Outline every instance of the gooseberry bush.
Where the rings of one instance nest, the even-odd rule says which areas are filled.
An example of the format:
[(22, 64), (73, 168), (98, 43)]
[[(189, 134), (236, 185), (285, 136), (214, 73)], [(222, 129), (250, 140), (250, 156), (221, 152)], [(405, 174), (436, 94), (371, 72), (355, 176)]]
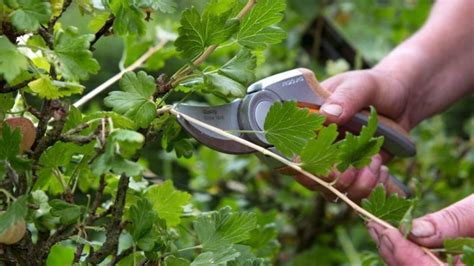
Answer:
[[(227, 101), (244, 96), (248, 85), (255, 80), (255, 69), (264, 59), (264, 50), (284, 40), (288, 33), (277, 25), (283, 18), (286, 5), (285, 0), (212, 0), (199, 7), (189, 6), (181, 13), (177, 29), (157, 27), (152, 22), (167, 16), (175, 17), (178, 3), (172, 0), (104, 0), (100, 1), (44, 0), (0, 0), (1, 27), (0, 32), (0, 179), (0, 261), (7, 264), (32, 265), (103, 264), (135, 265), (147, 263), (153, 265), (266, 265), (275, 262), (279, 250), (278, 231), (275, 213), (258, 210), (240, 210), (226, 204), (206, 209), (194, 201), (203, 192), (175, 188), (174, 176), (152, 177), (143, 154), (147, 146), (156, 146), (175, 155), (178, 163), (193, 168), (193, 157), (204, 157), (209, 167), (220, 168), (218, 155), (201, 147), (198, 155), (194, 153), (195, 142), (181, 130), (176, 118), (179, 113), (169, 105), (196, 95), (211, 102)], [(289, 158), (300, 156), (301, 163), (286, 162), (290, 166), (307, 172), (313, 180), (335, 189), (314, 175), (326, 176), (331, 171), (339, 172), (351, 167), (361, 168), (370, 162), (370, 157), (379, 151), (384, 138), (374, 136), (377, 123), (376, 111), (372, 109), (369, 123), (357, 137), (348, 133), (344, 139), (336, 141), (338, 134), (336, 125), (323, 126), (324, 118), (289, 102), (272, 106), (265, 124), (265, 135), (280, 152)], [(83, 112), (80, 108), (90, 97), (81, 98), (86, 90), (84, 83), (102, 68), (93, 53), (97, 43), (113, 36), (124, 39), (124, 53), (120, 72), (97, 89), (105, 89), (120, 78), (119, 89), (109, 93), (103, 100), (105, 110), (95, 108)], [(388, 195), (380, 186), (357, 210), (363, 218), (409, 225), (415, 201)], [(61, 17), (72, 9), (79, 10), (82, 16), (91, 17), (88, 32), (61, 22)], [(172, 75), (156, 73), (167, 61), (182, 63)], [(195, 168), (208, 180), (214, 178), (212, 172)], [(219, 53), (230, 46), (234, 52), (230, 58)], [(303, 119), (301, 123), (293, 123), (292, 118)], [(342, 200), (353, 203), (342, 194)], [(135, 71), (142, 66), (148, 71)], [(470, 247), (461, 245), (468, 252)]]

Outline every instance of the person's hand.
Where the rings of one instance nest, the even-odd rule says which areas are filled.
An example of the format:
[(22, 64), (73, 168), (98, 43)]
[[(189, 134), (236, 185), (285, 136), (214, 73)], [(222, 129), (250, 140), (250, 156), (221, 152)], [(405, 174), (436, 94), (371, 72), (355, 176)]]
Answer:
[(410, 231), (409, 240), (405, 239), (399, 231), (391, 229), (387, 229), (373, 222), (369, 222), (368, 226), (369, 234), (377, 244), (381, 256), (388, 265), (435, 265), (434, 260), (421, 250), (421, 246), (432, 248), (441, 248), (444, 240), (449, 238), (466, 237), (474, 237), (474, 194), (440, 211), (413, 220), (412, 230)]
[[(378, 113), (382, 114), (398, 123), (407, 130), (410, 128), (410, 123), (406, 105), (408, 101), (408, 92), (402, 83), (381, 70), (371, 69), (370, 70), (352, 71), (337, 75), (322, 82), (321, 86), (332, 93), (332, 94), (325, 102), (321, 108), (321, 114), (325, 115), (329, 123), (343, 124), (349, 121), (356, 113), (372, 104), (377, 109)], [(362, 169), (357, 169), (351, 168), (342, 173), (334, 187), (339, 190), (347, 193), (350, 198), (357, 201), (368, 196), (373, 189), (380, 183), (384, 184), (388, 177), (388, 169), (381, 164), (389, 158), (383, 154), (374, 156), (369, 166)], [(310, 189), (315, 190), (322, 191), (326, 198), (330, 199), (334, 199), (331, 193), (325, 190), (310, 179), (304, 176), (300, 175), (295, 177), (299, 182)], [(336, 176), (334, 173), (327, 177), (323, 177), (326, 181), (331, 182)], [(393, 191), (388, 190), (389, 193)]]

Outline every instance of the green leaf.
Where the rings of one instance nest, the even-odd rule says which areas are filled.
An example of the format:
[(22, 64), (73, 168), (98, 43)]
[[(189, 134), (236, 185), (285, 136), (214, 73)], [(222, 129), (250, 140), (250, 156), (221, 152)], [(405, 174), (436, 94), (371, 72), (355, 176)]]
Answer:
[(85, 212), (85, 208), (82, 206), (77, 205), (68, 203), (62, 200), (56, 199), (49, 201), (49, 205), (51, 206), (50, 214), (54, 216), (59, 217), (62, 224), (72, 224), (77, 222)]
[(41, 98), (50, 99), (57, 99), (74, 94), (79, 94), (83, 92), (83, 88), (80, 84), (66, 83), (54, 81), (48, 76), (44, 76), (28, 83), (29, 88), (34, 92)]
[(272, 257), (277, 254), (280, 247), (280, 245), (277, 239), (278, 235), (277, 225), (276, 225), (275, 221), (277, 218), (277, 212), (274, 210), (266, 213), (261, 213), (257, 210), (257, 225), (255, 229), (250, 232), (250, 238), (241, 244), (233, 246), (241, 253), (241, 255), (238, 260), (242, 260), (242, 255), (249, 252), (243, 252), (243, 250), (238, 247), (243, 247), (243, 245), (250, 247), (252, 253), (259, 257)]
[(117, 143), (115, 142), (109, 137), (105, 153), (101, 154), (97, 159), (95, 159), (91, 166), (92, 171), (94, 175), (100, 175), (111, 171), (117, 174), (125, 174), (128, 176), (137, 176), (142, 174), (145, 169), (140, 164), (126, 159), (116, 152)]
[(114, 111), (124, 115), (134, 121), (140, 127), (145, 128), (149, 126), (149, 125), (156, 116), (156, 104), (152, 101), (151, 97), (154, 93), (156, 89), (154, 78), (142, 71), (137, 74), (131, 72), (127, 73), (120, 81), (120, 86), (123, 91), (113, 91), (104, 100), (106, 105), (113, 108)]
[(150, 202), (146, 199), (140, 199), (136, 204), (131, 206), (129, 213), (131, 223), (127, 226), (127, 230), (132, 236), (136, 243), (137, 242), (148, 234), (152, 228), (153, 224), (156, 219), (156, 214)]
[(4, 122), (1, 126), (2, 131), (2, 135), (0, 139), (0, 159), (10, 159), (16, 158), (20, 151), (21, 135), (20, 129), (19, 128), (11, 129), (9, 125), (5, 123)]
[[(403, 230), (404, 236), (406, 239), (409, 233), (410, 233), (412, 229), (413, 213), (414, 208), (414, 204), (412, 204), (405, 213), (402, 218), (400, 222), (400, 226)], [(413, 202), (415, 202), (414, 200)]]
[(13, 93), (3, 93), (1, 94), (0, 95), (0, 116), (5, 113), (9, 111), (14, 105), (15, 99), (14, 101)]
[(399, 197), (395, 193), (387, 197), (384, 187), (380, 184), (376, 189), (375, 188), (367, 199), (363, 199), (362, 203), (362, 207), (380, 219), (385, 220), (393, 224), (398, 224), (408, 210), (412, 205), (412, 201)]
[(129, 158), (135, 154), (137, 150), (141, 148), (144, 144), (145, 138), (142, 134), (138, 133), (138, 132), (125, 129), (118, 129), (113, 131), (110, 135), (110, 139), (116, 142), (120, 145), (120, 154), (125, 158)]
[(54, 44), (54, 53), (56, 57), (54, 63), (57, 69), (63, 76), (67, 80), (75, 81), (88, 79), (90, 73), (94, 74), (98, 73), (100, 66), (98, 62), (93, 58), (92, 53), (89, 49), (90, 43), (95, 37), (93, 34), (87, 34), (81, 35), (76, 28), (70, 27), (63, 31), (61, 30), (56, 33)]
[(120, 35), (143, 35), (146, 31), (146, 27), (144, 19), (144, 14), (139, 8), (132, 4), (131, 4), (129, 0), (118, 0), (114, 3), (119, 3), (111, 6), (113, 12), (115, 16), (115, 18), (113, 26), (114, 32)]
[(219, 70), (220, 73), (242, 84), (247, 84), (251, 83), (255, 81), (255, 75), (254, 71), (256, 67), (256, 57), (247, 49), (243, 49), (238, 52), (236, 56), (229, 61), (223, 66)]
[(377, 123), (378, 123), (376, 110), (372, 107), (371, 108), (370, 116), (367, 125), (362, 127), (359, 136), (355, 136), (349, 132), (346, 133), (345, 139), (340, 142), (340, 151), (341, 149), (340, 158), (341, 162), (337, 166), (340, 171), (344, 171), (351, 165), (359, 169), (369, 164), (372, 156), (378, 153), (383, 143), (383, 136), (373, 138), (377, 128)]
[(278, 151), (282, 152), (286, 156), (291, 157), (295, 154), (299, 154), (309, 139), (315, 136), (315, 130), (318, 130), (322, 125), (325, 119), (324, 117), (311, 112), (307, 109), (302, 109), (298, 108), (296, 102), (289, 101), (283, 103), (277, 102), (272, 105), (268, 113), (264, 124), (265, 136), (269, 142), (275, 146)]
[(216, 212), (213, 212), (208, 214), (202, 215), (193, 223), (196, 233), (201, 244), (205, 250), (218, 250), (224, 247), (241, 242), (250, 238), (250, 232), (256, 228), (256, 218), (255, 213), (245, 212), (237, 213), (233, 213), (229, 207), (225, 207)]
[(190, 264), (190, 262), (184, 258), (180, 258), (176, 257), (173, 255), (169, 256), (167, 256), (164, 261), (164, 265), (167, 266), (189, 266)]
[(337, 127), (335, 124), (332, 124), (327, 127), (320, 130), (317, 138), (309, 141), (307, 143), (301, 152), (300, 156), (303, 168), (308, 171), (316, 175), (320, 175), (324, 176), (328, 175), (333, 165), (337, 163), (339, 154), (338, 145), (333, 143), (338, 136)]
[(95, 152), (93, 145), (86, 146), (80, 146), (76, 144), (72, 143), (56, 142), (53, 146), (49, 147), (41, 156), (39, 160), (40, 164), (44, 167), (52, 167), (50, 168), (56, 167), (65, 166), (71, 161), (73, 154), (91, 154)]
[(171, 13), (175, 12), (176, 8), (176, 4), (175, 0), (138, 0), (135, 2), (138, 8), (150, 8), (154, 10), (159, 10), (165, 13)]
[(240, 29), (237, 35), (237, 41), (242, 45), (254, 49), (264, 49), (269, 44), (274, 44), (283, 40), (286, 36), (286, 32), (282, 29), (274, 25), (281, 21), (286, 7), (285, 0), (259, 0), (249, 13), (242, 19)]
[(468, 246), (464, 246), (463, 251), (462, 262), (466, 265), (474, 265), (474, 248)]
[(444, 247), (448, 253), (454, 253), (458, 254), (463, 252), (463, 248), (466, 246), (472, 248), (474, 248), (474, 238), (463, 237), (461, 238), (449, 239), (445, 239), (443, 243)]
[(48, 255), (48, 257), (46, 263), (47, 266), (66, 265), (73, 265), (74, 256), (75, 252), (75, 248), (71, 246), (66, 246), (60, 243), (56, 243), (51, 249)]
[(218, 1), (210, 1), (206, 7), (202, 15), (193, 7), (184, 11), (181, 17), (181, 25), (178, 30), (179, 36), (175, 42), (175, 45), (177, 49), (186, 59), (191, 60), (202, 53), (208, 47), (214, 44), (219, 44), (228, 40), (238, 29), (238, 21), (230, 18), (230, 10), (223, 12), (217, 12), (222, 10), (214, 8)]
[(28, 66), (28, 62), (25, 56), (17, 50), (17, 49), (5, 36), (1, 35), (0, 38), (0, 75), (9, 83), (13, 81), (16, 77), (20, 75), (22, 71), (26, 70)]
[[(127, 117), (126, 117), (115, 112), (105, 111), (99, 111), (90, 114), (84, 117), (83, 121), (89, 121), (94, 120), (100, 118), (106, 118), (111, 119), (115, 128), (134, 129), (136, 128), (134, 121), (133, 121)], [(99, 121), (95, 122), (99, 124)]]
[(160, 218), (166, 221), (167, 226), (172, 227), (177, 226), (181, 221), (180, 217), (183, 212), (183, 207), (189, 203), (191, 196), (189, 193), (179, 191), (175, 189), (171, 180), (168, 180), (163, 183), (159, 185), (154, 185), (148, 188), (144, 196), (152, 203), (154, 209)]
[(213, 265), (217, 265), (222, 266), (227, 265), (227, 263), (236, 259), (240, 254), (240, 253), (230, 246), (229, 247), (214, 251), (205, 252), (198, 255), (191, 264), (191, 266), (197, 266), (204, 265), (202, 266)]
[(246, 92), (246, 87), (234, 80), (223, 75), (215, 73), (205, 75), (205, 80), (206, 90), (217, 95), (225, 97), (237, 97), (239, 98), (244, 96)]
[(23, 195), (19, 197), (8, 207), (8, 209), (2, 214), (0, 214), (0, 234), (1, 234), (11, 226), (15, 224), (19, 221), (24, 219), (28, 213), (28, 209), (27, 205), (28, 197), (27, 195)]
[(48, 0), (16, 0), (18, 4), (19, 8), (10, 14), (12, 24), (20, 31), (35, 31), (39, 28), (40, 24), (46, 23), (49, 21), (51, 14), (51, 6)]

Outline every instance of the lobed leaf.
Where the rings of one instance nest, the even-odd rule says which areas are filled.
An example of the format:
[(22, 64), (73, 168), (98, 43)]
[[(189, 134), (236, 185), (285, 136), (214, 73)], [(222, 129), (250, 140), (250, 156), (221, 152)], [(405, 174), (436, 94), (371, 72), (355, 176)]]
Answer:
[(98, 62), (93, 58), (92, 53), (89, 49), (91, 41), (95, 38), (93, 34), (85, 34), (81, 35), (76, 28), (70, 27), (63, 31), (61, 30), (56, 33), (54, 44), (54, 53), (56, 57), (54, 63), (59, 73), (61, 73), (65, 79), (75, 81), (88, 79), (90, 73), (94, 74), (98, 73), (100, 66)]
[(142, 128), (148, 127), (149, 125), (156, 116), (156, 105), (151, 98), (156, 89), (155, 82), (152, 76), (147, 75), (145, 72), (141, 71), (136, 74), (132, 72), (126, 73), (120, 81), (120, 87), (123, 91), (113, 91), (106, 97), (104, 101), (107, 106), (112, 107), (114, 111), (124, 115), (134, 121), (136, 125)]
[(283, 19), (283, 12), (285, 11), (286, 5), (285, 0), (259, 0), (249, 13), (249, 14), (242, 19), (240, 29), (236, 37), (238, 43), (252, 49), (262, 49), (266, 48), (268, 44), (273, 44), (282, 41), (286, 36), (286, 31), (274, 25), (278, 23)]
[(17, 0), (8, 2), (16, 2), (15, 10), (10, 15), (12, 24), (20, 31), (33, 31), (37, 30), (40, 26), (40, 24), (47, 23), (51, 16), (51, 5), (48, 0)]
[(412, 201), (410, 200), (399, 197), (395, 194), (388, 196), (387, 195), (383, 186), (380, 185), (373, 190), (368, 198), (362, 200), (362, 207), (373, 214), (379, 218), (387, 221), (394, 224), (398, 224), (412, 205)]
[(214, 44), (219, 44), (228, 40), (238, 29), (239, 22), (230, 18), (231, 13), (228, 6), (225, 11), (219, 6), (217, 1), (210, 1), (201, 15), (197, 9), (193, 7), (184, 11), (181, 17), (181, 25), (178, 30), (179, 36), (175, 42), (175, 46), (185, 59), (191, 60), (202, 53), (208, 47)]
[(51, 207), (50, 213), (54, 216), (59, 217), (62, 224), (72, 224), (77, 222), (82, 216), (85, 212), (85, 208), (82, 206), (77, 205), (68, 203), (62, 200), (56, 199), (54, 199), (49, 202), (49, 204)]
[(191, 199), (191, 195), (189, 193), (180, 191), (175, 189), (171, 180), (168, 180), (163, 183), (159, 185), (154, 185), (148, 188), (144, 196), (152, 203), (153, 207), (157, 214), (160, 218), (166, 221), (167, 226), (172, 227), (179, 225), (181, 221), (180, 217), (183, 212), (183, 206), (187, 205)]
[(327, 127), (321, 129), (318, 134), (318, 137), (307, 142), (300, 155), (302, 166), (304, 169), (316, 175), (320, 175), (324, 176), (328, 175), (333, 165), (334, 165), (338, 162), (339, 150), (338, 145), (334, 143), (338, 135), (337, 128), (336, 124), (332, 124)]
[(324, 117), (311, 112), (307, 109), (302, 109), (298, 108), (296, 102), (287, 101), (282, 103), (278, 102), (273, 104), (269, 111), (265, 120), (264, 126), (265, 136), (270, 143), (275, 146), (277, 150), (290, 157), (301, 152), (309, 139), (315, 136), (315, 130), (321, 128), (325, 119)]
[(211, 251), (220, 250), (230, 245), (241, 242), (250, 238), (250, 231), (256, 228), (256, 217), (254, 213), (247, 212), (235, 213), (231, 212), (230, 207), (225, 207), (216, 212), (201, 216), (196, 220), (194, 221), (193, 225), (199, 240), (204, 250), (209, 250)]
[(19, 76), (22, 71), (26, 70), (28, 66), (28, 62), (25, 56), (19, 52), (15, 46), (4, 36), (0, 34), (0, 74), (7, 82), (11, 82), (18, 76)]
[(361, 168), (369, 164), (372, 156), (378, 153), (383, 143), (383, 137), (373, 137), (377, 129), (377, 114), (375, 108), (371, 107), (371, 111), (367, 125), (362, 127), (359, 136), (355, 136), (351, 133), (347, 132), (344, 140), (341, 141), (340, 146), (340, 162), (337, 167), (340, 171), (344, 171), (351, 165), (357, 168)]
[(256, 57), (247, 49), (243, 49), (238, 52), (236, 56), (234, 57), (220, 68), (219, 71), (222, 74), (242, 84), (248, 84), (255, 81), (255, 73), (254, 73), (256, 66)]
[(204, 252), (198, 255), (190, 265), (193, 266), (198, 266), (203, 265), (201, 266), (214, 265), (227, 265), (227, 263), (232, 261), (236, 259), (240, 254), (240, 253), (230, 246), (229, 247), (216, 251), (212, 251)]
[(28, 197), (27, 195), (23, 195), (19, 197), (8, 207), (8, 208), (4, 213), (0, 214), (0, 235), (12, 225), (25, 218), (28, 212), (28, 208), (27, 205), (28, 201)]

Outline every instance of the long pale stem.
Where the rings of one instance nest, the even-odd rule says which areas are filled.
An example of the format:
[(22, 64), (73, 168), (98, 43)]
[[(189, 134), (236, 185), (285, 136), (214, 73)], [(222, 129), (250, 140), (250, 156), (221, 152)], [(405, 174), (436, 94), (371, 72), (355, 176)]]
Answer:
[[(231, 134), (221, 129), (208, 124), (182, 113), (175, 109), (170, 107), (165, 107), (166, 110), (178, 117), (180, 117), (194, 124), (209, 130), (215, 133), (228, 138), (241, 144), (251, 148), (265, 155), (273, 158), (311, 179), (327, 189), (342, 200), (360, 214), (368, 219), (376, 222), (386, 228), (397, 230), (394, 226), (372, 214), (358, 205), (350, 199), (343, 193), (338, 190), (329, 183), (303, 169), (297, 164), (288, 160), (285, 158), (262, 147), (251, 142)], [(428, 249), (422, 248), (424, 252), (432, 258), (439, 266), (444, 264)]]
[(149, 58), (156, 52), (164, 47), (168, 40), (163, 39), (156, 45), (152, 47), (148, 50), (132, 64), (115, 75), (110, 78), (77, 101), (74, 104), (75, 107), (79, 107), (83, 105), (92, 99), (97, 95), (112, 85), (119, 80), (120, 80), (123, 75), (127, 72), (132, 71), (139, 67)]

